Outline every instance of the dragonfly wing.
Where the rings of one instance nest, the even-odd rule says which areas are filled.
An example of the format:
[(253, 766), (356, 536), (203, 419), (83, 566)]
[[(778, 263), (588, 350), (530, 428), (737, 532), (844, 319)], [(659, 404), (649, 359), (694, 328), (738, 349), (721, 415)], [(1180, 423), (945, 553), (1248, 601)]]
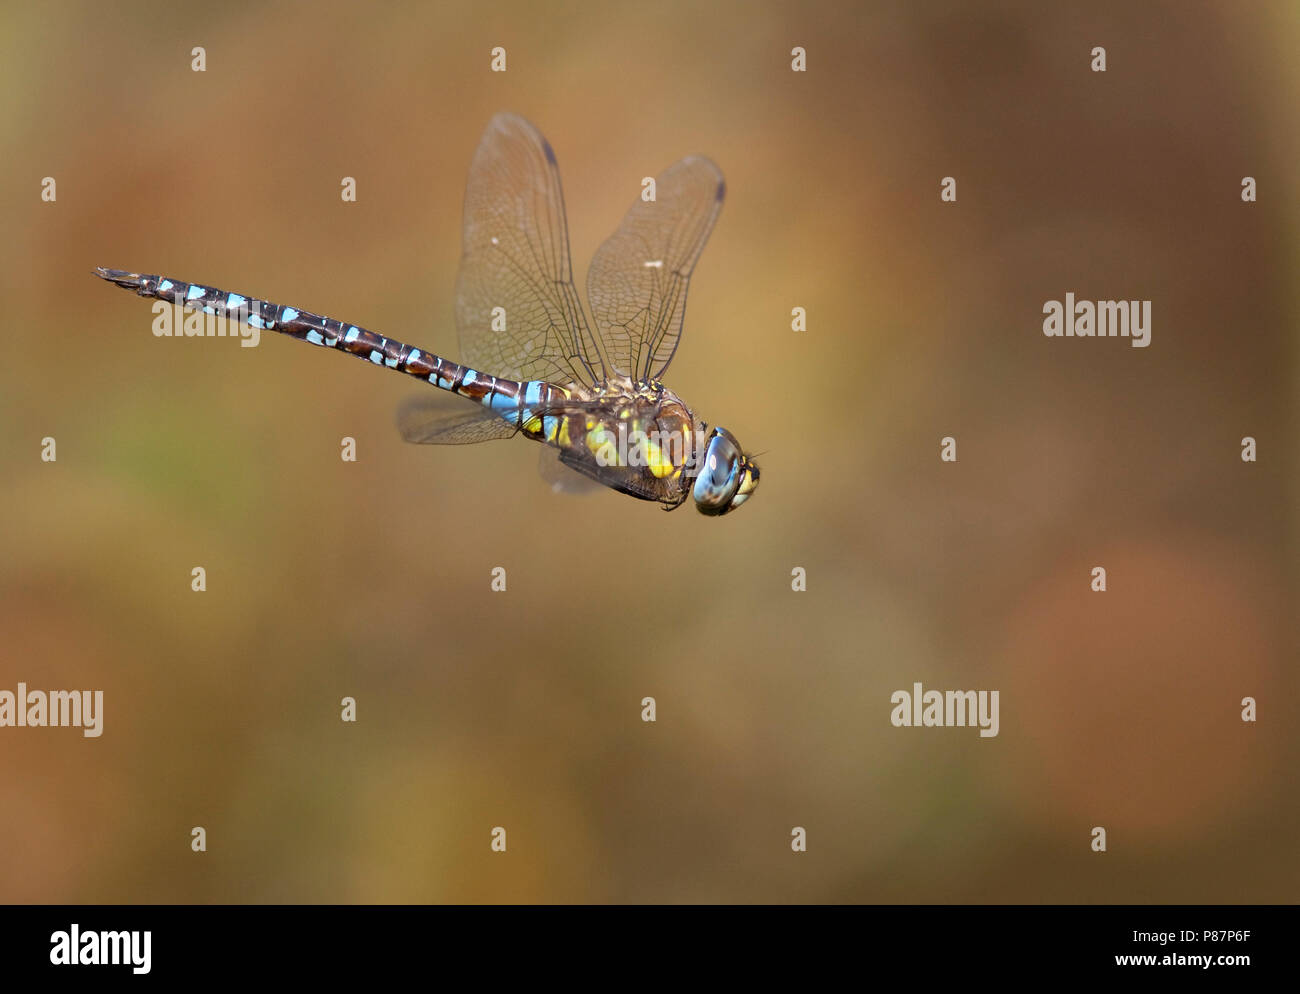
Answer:
[(457, 287), (457, 319), (462, 353), (459, 361), (497, 376), (521, 380), (592, 383), (604, 377), (602, 357), (589, 328), (573, 280), (563, 196), (554, 152), (539, 131), (521, 116), (501, 113), (491, 119), (473, 158), (465, 195), (463, 225), (463, 253)]
[(398, 408), (397, 425), (404, 441), (419, 444), (467, 444), (512, 437), (517, 431), (515, 425), (504, 420), (493, 411), (453, 395), (438, 393), (431, 393), (411, 397)]
[[(512, 437), (519, 431), (513, 420), (507, 420), (491, 409), (454, 394), (438, 391), (411, 396), (399, 406), (396, 418), (397, 426), (404, 440), (418, 444), (469, 444)], [(562, 398), (552, 405), (530, 409), (531, 415), (536, 418), (569, 414), (594, 415), (604, 411), (600, 401)]]
[(589, 480), (595, 485), (612, 489), (643, 500), (662, 502), (669, 496), (670, 485), (666, 482), (649, 476), (637, 468), (617, 465), (602, 465), (588, 449), (570, 448), (557, 450), (558, 461), (571, 472)]
[(549, 445), (542, 447), (539, 460), (539, 474), (550, 487), (553, 492), (576, 496), (584, 496), (605, 489), (603, 484), (580, 473), (566, 465), (561, 458), (560, 450)]
[(671, 166), (655, 180), (655, 201), (638, 200), (629, 210), (617, 230), (597, 251), (588, 273), (587, 288), (595, 325), (607, 362), (635, 380), (660, 377), (673, 357), (681, 331), (690, 276), (721, 210), (726, 185), (718, 167), (708, 158), (693, 155)]

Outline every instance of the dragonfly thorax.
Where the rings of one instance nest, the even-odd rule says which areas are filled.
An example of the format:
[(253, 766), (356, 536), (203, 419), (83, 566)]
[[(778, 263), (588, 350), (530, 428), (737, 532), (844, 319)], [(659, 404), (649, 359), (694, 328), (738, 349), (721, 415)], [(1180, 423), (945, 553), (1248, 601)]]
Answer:
[(572, 406), (561, 417), (554, 419), (545, 441), (560, 449), (563, 463), (616, 490), (674, 508), (693, 496), (702, 514), (721, 515), (742, 504), (757, 484), (758, 471), (726, 429), (709, 429), (676, 394), (655, 379), (636, 381), (621, 376), (589, 387), (569, 388)]
[(670, 509), (683, 503), (688, 495), (688, 472), (698, 452), (695, 425), (691, 411), (676, 395), (655, 380), (635, 381), (621, 377), (600, 382), (590, 387), (568, 388), (572, 400), (545, 441), (561, 450), (561, 461), (587, 476), (630, 495), (662, 503)]

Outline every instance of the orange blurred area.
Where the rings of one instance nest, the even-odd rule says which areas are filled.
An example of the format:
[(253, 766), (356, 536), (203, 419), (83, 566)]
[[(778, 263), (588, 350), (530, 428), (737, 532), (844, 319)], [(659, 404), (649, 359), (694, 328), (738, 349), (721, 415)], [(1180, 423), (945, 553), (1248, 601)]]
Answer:
[[(102, 688), (105, 731), (0, 728), (0, 902), (1294, 902), (1298, 889), (1296, 376), (1298, 16), (1294, 4), (758, 3), (691, 4), (239, 5), (62, 3), (8, 11), (3, 19), (0, 293), (9, 348), (1, 368), (0, 688)], [(416, 448), (397, 437), (392, 412), (418, 385), (268, 332), (259, 345), (153, 337), (150, 306), (92, 277), (96, 265), (165, 274), (328, 314), (456, 359), (454, 298), (465, 175), (482, 129), (497, 110), (521, 112), (546, 134), (560, 162), (579, 289), (590, 258), (650, 177), (686, 154), (708, 154), (726, 174), (727, 202), (695, 274), (669, 387), (760, 455), (763, 484), (744, 509), (719, 521), (603, 493), (582, 500), (549, 492), (529, 442)], [(1152, 343), (1044, 337), (1043, 303), (1065, 296), (1152, 300)], [(1001, 732), (892, 727), (890, 694), (914, 686), (1000, 691)], [(1107, 827), (1108, 852), (1089, 850), (1093, 826)], [(1088, 69), (1095, 45), (1108, 48), (1107, 72)], [(1258, 180), (1259, 202), (1241, 202), (1245, 175)], [(807, 829), (808, 852), (790, 851), (793, 827)], [(339, 459), (342, 437), (357, 439), (358, 461)], [(206, 828), (208, 852), (190, 851), (193, 827)], [(956, 178), (957, 202), (940, 201), (942, 178)], [(1258, 461), (1240, 459), (1243, 436), (1257, 439)]]

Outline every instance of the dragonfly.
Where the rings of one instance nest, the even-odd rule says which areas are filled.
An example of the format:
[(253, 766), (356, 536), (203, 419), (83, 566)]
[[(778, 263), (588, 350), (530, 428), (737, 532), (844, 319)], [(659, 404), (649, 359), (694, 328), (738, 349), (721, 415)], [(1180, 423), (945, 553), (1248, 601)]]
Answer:
[(501, 112), (490, 120), (471, 162), (463, 209), (463, 251), (455, 293), (460, 363), (354, 325), (296, 308), (173, 278), (100, 267), (95, 275), (135, 293), (340, 351), (417, 378), (435, 388), (401, 406), (397, 424), (405, 441), (422, 444), (465, 444), (521, 436), (543, 444), (543, 472), (560, 490), (602, 486), (673, 510), (691, 499), (704, 515), (721, 516), (745, 504), (760, 482), (759, 466), (726, 428), (708, 425), (662, 381), (681, 339), (689, 280), (721, 210), (726, 186), (720, 169), (706, 156), (688, 156), (659, 174), (592, 258), (587, 279), (590, 322), (574, 284), (564, 202), (556, 156), (539, 129), (521, 116)]

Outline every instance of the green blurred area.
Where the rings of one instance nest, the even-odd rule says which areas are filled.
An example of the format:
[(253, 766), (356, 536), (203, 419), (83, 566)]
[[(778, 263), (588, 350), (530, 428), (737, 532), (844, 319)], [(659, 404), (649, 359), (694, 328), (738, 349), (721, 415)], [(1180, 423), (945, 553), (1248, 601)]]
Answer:
[[(904, 4), (341, 5), (59, 4), (3, 12), (0, 288), (8, 349), (1, 369), (0, 686), (104, 689), (105, 733), (0, 728), (0, 901), (1287, 902), (1297, 898), (1296, 465), (1297, 66), (1294, 4)], [(524, 113), (550, 138), (563, 172), (577, 278), (648, 176), (688, 153), (707, 153), (726, 173), (729, 200), (694, 277), (685, 333), (667, 382), (702, 414), (762, 454), (763, 486), (741, 512), (718, 521), (602, 493), (584, 500), (550, 494), (526, 441), (444, 449), (404, 446), (391, 422), (411, 383), (268, 333), (259, 346), (152, 337), (150, 306), (92, 278), (95, 265), (166, 274), (325, 313), (455, 358), (454, 291), (464, 177), (481, 130), (498, 109)], [(1153, 300), (1153, 344), (1044, 338), (1041, 306), (1065, 295)], [(889, 695), (918, 681), (927, 687), (1000, 690), (1001, 734), (892, 728)], [(1088, 850), (1093, 825), (1111, 834), (1104, 858)], [(1240, 722), (1242, 697), (1258, 698), (1260, 722)], [(1259, 203), (1240, 202), (1242, 176), (1258, 179)], [(958, 462), (939, 462), (940, 438), (958, 439)], [(1094, 565), (1109, 570), (1107, 594), (1088, 590)], [(1107, 73), (1088, 71), (1093, 46), (1108, 48)], [(809, 852), (790, 853), (792, 827), (808, 829)], [(957, 178), (958, 203), (939, 202), (942, 177)], [(209, 852), (190, 853), (194, 825), (207, 828)], [(358, 439), (357, 463), (339, 460), (341, 437)], [(1244, 435), (1258, 439), (1259, 462), (1239, 460)], [(342, 177), (357, 178), (358, 203), (340, 202)], [(508, 853), (489, 850), (494, 825), (508, 829)], [(357, 724), (339, 721), (342, 697), (357, 699)], [(792, 47), (808, 50), (808, 72), (790, 72)], [(808, 331), (790, 331), (791, 308), (807, 308)], [(507, 49), (507, 72), (488, 71), (494, 46)], [(207, 569), (207, 592), (189, 590), (193, 566)], [(57, 463), (39, 460), (44, 437), (57, 439)], [(40, 201), (42, 178), (57, 179), (57, 202)], [(791, 592), (792, 568), (807, 569), (807, 592)], [(658, 721), (640, 721), (643, 697), (656, 698)]]

